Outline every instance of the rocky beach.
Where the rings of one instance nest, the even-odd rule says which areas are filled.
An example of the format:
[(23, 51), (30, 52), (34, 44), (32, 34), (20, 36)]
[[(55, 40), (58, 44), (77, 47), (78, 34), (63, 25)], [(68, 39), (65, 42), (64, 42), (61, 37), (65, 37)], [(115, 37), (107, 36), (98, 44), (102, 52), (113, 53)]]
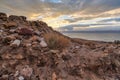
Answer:
[(0, 80), (120, 80), (120, 41), (110, 42), (94, 41), (72, 38), (65, 36), (58, 32), (54, 30), (44, 22), (42, 21), (28, 21), (26, 17), (22, 16), (11, 15), (7, 16), (8, 15), (4, 13), (0, 13)]

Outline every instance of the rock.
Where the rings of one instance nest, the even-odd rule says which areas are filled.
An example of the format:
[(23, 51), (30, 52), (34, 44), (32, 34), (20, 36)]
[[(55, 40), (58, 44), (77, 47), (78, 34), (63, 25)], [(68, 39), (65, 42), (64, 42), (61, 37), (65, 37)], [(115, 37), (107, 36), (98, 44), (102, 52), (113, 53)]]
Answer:
[(31, 68), (27, 65), (20, 71), (20, 74), (24, 76), (29, 77), (33, 74), (33, 69)]
[(9, 18), (10, 21), (17, 20), (19, 20), (19, 17), (14, 15), (10, 15)]
[(14, 75), (16, 78), (19, 74), (19, 71), (16, 71)]
[(47, 44), (44, 40), (44, 38), (41, 38), (40, 46), (44, 48), (47, 47)]
[(81, 47), (79, 46), (75, 46), (76, 49), (79, 49)]
[(11, 59), (11, 54), (7, 53), (5, 54), (4, 54), (1, 56), (3, 60), (4, 59)]
[(15, 46), (19, 47), (18, 46), (20, 45), (21, 41), (17, 39), (15, 40), (14, 40), (12, 44), (10, 45), (14, 47)]
[(40, 36), (41, 34), (41, 32), (37, 30), (34, 32), (35, 34)]
[(24, 16), (19, 16), (20, 18), (20, 20), (26, 21), (27, 18)]
[(14, 35), (10, 35), (5, 38), (10, 38), (11, 41), (16, 39), (16, 36), (18, 35), (12, 34)]
[(6, 21), (7, 19), (7, 15), (4, 13), (0, 13), (0, 20)]
[(37, 41), (38, 40), (38, 36), (33, 36), (28, 40), (33, 41)]
[(114, 64), (118, 67), (120, 67), (120, 61), (119, 61), (115, 59), (114, 61), (113, 59)]
[(72, 59), (71, 58), (71, 56), (69, 55), (62, 55), (62, 59), (65, 61)]
[(2, 75), (3, 80), (4, 79), (8, 79), (9, 75)]
[(18, 32), (18, 34), (23, 35), (32, 35), (33, 34), (32, 30), (31, 30), (28, 28), (21, 28)]
[(17, 27), (17, 23), (13, 22), (10, 22), (3, 24), (6, 29), (11, 29), (9, 28)]
[(15, 59), (19, 60), (24, 59), (24, 56), (20, 53), (18, 53), (13, 55), (9, 53), (5, 53), (1, 56), (3, 60), (4, 59), (9, 59), (7, 60), (11, 59)]
[(16, 30), (14, 29), (10, 29), (9, 32), (11, 33), (15, 33)]
[(18, 79), (20, 80), (24, 80), (24, 77), (23, 76), (19, 76)]
[(10, 44), (10, 43), (12, 39), (10, 37), (6, 37), (2, 39), (2, 43), (5, 44)]
[(59, 50), (50, 50), (51, 53), (59, 53)]
[(52, 74), (52, 80), (57, 80), (57, 76), (55, 72)]
[(0, 33), (4, 32), (2, 31), (4, 30), (0, 30)]
[(15, 59), (19, 60), (24, 59), (24, 56), (20, 53), (17, 54), (12, 56), (13, 59)]

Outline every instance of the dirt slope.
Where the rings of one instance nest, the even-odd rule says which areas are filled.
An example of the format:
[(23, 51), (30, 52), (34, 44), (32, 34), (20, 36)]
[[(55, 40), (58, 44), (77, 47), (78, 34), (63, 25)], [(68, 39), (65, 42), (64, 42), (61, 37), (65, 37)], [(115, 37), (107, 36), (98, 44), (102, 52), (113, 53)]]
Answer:
[(44, 39), (44, 34), (48, 33), (53, 33), (61, 35), (59, 32), (55, 31), (44, 22), (40, 21), (28, 21), (25, 16), (20, 16), (10, 15), (9, 17), (4, 13), (0, 13), (0, 80), (120, 80), (120, 44), (103, 42), (93, 41), (78, 39), (73, 39), (66, 37), (71, 41), (70, 45), (62, 50), (56, 49), (58, 50), (54, 50), (50, 49)]

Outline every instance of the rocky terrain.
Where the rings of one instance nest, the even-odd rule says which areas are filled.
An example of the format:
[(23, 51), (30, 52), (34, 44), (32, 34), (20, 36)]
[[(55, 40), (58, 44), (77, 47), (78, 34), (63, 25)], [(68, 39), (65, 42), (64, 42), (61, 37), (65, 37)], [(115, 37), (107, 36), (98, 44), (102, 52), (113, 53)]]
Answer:
[[(10, 15), (9, 17), (4, 13), (0, 13), (0, 80), (120, 80), (120, 44), (118, 41), (114, 42), (103, 42), (93, 41), (78, 39), (72, 39), (63, 35), (56, 31), (55, 31), (44, 22), (40, 21), (28, 21), (25, 16), (20, 16)], [(57, 34), (66, 38), (70, 41), (69, 45), (64, 48), (60, 49), (58, 47), (55, 49), (51, 49), (48, 45), (46, 41), (47, 41), (44, 35), (47, 34), (51, 34), (49, 33)], [(58, 44), (55, 45), (59, 45), (59, 42)]]

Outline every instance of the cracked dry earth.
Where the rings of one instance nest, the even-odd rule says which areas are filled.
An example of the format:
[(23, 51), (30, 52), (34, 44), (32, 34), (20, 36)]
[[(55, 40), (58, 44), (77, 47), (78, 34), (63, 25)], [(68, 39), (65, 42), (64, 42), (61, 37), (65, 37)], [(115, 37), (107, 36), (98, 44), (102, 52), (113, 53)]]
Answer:
[(45, 40), (43, 34), (48, 33), (55, 33), (61, 35), (61, 34), (55, 31), (51, 28), (45, 23), (41, 21), (28, 21), (27, 22), (26, 17), (12, 15), (8, 17), (5, 13), (0, 13), (0, 80), (120, 80), (120, 45), (119, 43), (107, 42), (93, 41), (78, 39), (74, 39), (68, 38), (72, 41), (71, 42), (69, 46), (62, 50), (53, 50), (48, 48), (47, 44), (43, 44), (40, 42), (46, 42), (41, 40)]

